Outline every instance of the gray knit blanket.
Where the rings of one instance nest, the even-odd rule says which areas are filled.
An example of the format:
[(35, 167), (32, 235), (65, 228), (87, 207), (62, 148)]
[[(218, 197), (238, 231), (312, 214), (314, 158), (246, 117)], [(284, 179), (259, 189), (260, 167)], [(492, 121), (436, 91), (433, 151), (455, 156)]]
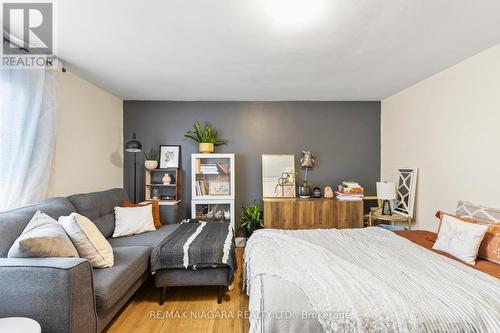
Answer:
[(161, 242), (158, 246), (153, 249), (151, 256), (151, 268), (153, 272), (160, 269), (182, 268), (195, 270), (200, 268), (228, 266), (230, 269), (230, 281), (236, 268), (235, 253), (235, 247), (233, 234), (233, 230), (230, 223), (206, 222), (199, 222), (193, 219), (192, 222), (179, 225), (177, 229)]

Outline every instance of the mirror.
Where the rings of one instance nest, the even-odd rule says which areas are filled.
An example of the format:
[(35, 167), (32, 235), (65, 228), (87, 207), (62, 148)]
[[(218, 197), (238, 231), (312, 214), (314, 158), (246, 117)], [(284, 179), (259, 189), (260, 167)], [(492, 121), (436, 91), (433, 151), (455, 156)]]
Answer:
[(398, 168), (398, 176), (397, 195), (395, 212), (405, 216), (413, 217), (414, 206), (417, 176), (418, 168)]
[(295, 188), (295, 156), (292, 154), (262, 154), (262, 170), (263, 192), (263, 197), (296, 197)]

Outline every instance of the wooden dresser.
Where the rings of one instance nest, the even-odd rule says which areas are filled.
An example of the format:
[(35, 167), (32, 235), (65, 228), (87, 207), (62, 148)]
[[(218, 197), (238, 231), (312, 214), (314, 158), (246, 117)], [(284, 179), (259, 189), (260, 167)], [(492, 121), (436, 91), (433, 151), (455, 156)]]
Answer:
[(350, 228), (359, 228), (363, 227), (363, 201), (340, 201), (333, 199), (318, 198), (314, 199), (284, 198), (264, 198), (264, 228), (289, 229), (339, 228), (337, 229)]

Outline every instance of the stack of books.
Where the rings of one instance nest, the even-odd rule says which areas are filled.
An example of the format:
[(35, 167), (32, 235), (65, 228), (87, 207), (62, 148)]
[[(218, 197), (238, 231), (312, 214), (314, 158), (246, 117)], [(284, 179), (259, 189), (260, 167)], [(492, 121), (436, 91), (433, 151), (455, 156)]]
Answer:
[(203, 196), (207, 195), (206, 187), (205, 186), (205, 182), (200, 180), (196, 182), (196, 195), (199, 196)]
[(336, 192), (335, 192), (337, 201), (338, 200), (345, 201), (359, 201), (363, 200), (364, 189), (358, 183), (350, 181), (344, 181), (341, 186), (340, 184)]
[(216, 174), (220, 173), (218, 171), (217, 164), (200, 164), (199, 169), (199, 173), (202, 174)]

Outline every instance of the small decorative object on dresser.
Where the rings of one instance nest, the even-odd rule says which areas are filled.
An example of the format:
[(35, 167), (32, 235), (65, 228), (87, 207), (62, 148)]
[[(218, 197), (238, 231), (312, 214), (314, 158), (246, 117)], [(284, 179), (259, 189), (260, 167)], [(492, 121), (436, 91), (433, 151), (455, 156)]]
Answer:
[(326, 186), (324, 189), (324, 198), (332, 199), (334, 197), (334, 193), (332, 188), (330, 187), (332, 186)]
[(179, 163), (180, 149), (181, 149), (179, 145), (161, 145), (160, 148), (160, 167), (161, 169), (172, 168), (179, 168)]
[(199, 149), (201, 153), (213, 153), (214, 149), (214, 146), (226, 144), (228, 140), (219, 139), (218, 135), (218, 131), (214, 130), (210, 123), (206, 123), (203, 129), (198, 121), (196, 121), (193, 127), (193, 131), (188, 131), (184, 136), (188, 139), (193, 141), (199, 144)]
[(311, 185), (309, 181), (305, 180), (304, 179), (301, 186), (299, 186), (299, 197), (303, 199), (306, 199), (311, 197)]
[(145, 158), (145, 168), (148, 170), (153, 170), (157, 168), (158, 166), (158, 151), (154, 150), (156, 149), (151, 148), (148, 152), (144, 152)]
[(322, 194), (321, 189), (319, 187), (315, 187), (313, 190), (313, 198), (321, 198)]
[(309, 151), (302, 151), (303, 155), (303, 156), (300, 161), (301, 162), (301, 166), (305, 168), (305, 174), (303, 182), (301, 186), (299, 186), (299, 197), (302, 198), (310, 198), (311, 196), (311, 184), (307, 179), (308, 169), (313, 167), (315, 163), (315, 160), (312, 153)]

